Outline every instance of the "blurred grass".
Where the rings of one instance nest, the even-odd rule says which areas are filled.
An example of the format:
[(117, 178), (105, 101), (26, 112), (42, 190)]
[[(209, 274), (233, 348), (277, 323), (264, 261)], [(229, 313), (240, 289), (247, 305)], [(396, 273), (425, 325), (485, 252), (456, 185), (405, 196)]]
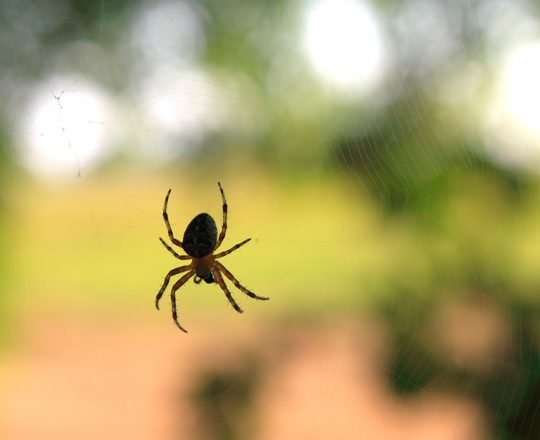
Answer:
[[(241, 174), (227, 174), (221, 177), (230, 207), (229, 227), (224, 249), (250, 236), (252, 242), (224, 259), (224, 264), (247, 286), (259, 294), (270, 296), (273, 300), (265, 304), (265, 313), (290, 313), (298, 315), (334, 310), (351, 311), (404, 294), (427, 298), (488, 282), (524, 301), (535, 301), (534, 293), (540, 285), (540, 276), (536, 270), (540, 262), (536, 236), (540, 210), (535, 203), (536, 189), (523, 196), (524, 210), (512, 210), (512, 200), (493, 182), (471, 173), (456, 178), (438, 202), (441, 208), (437, 218), (424, 221), (418, 216), (385, 215), (375, 200), (336, 176), (295, 179), (281, 178), (253, 168)], [(141, 174), (119, 173), (75, 180), (71, 185), (47, 186), (29, 182), (19, 185), (13, 203), (16, 207), (16, 255), (13, 276), (18, 297), (23, 301), (75, 306), (119, 306), (143, 310), (150, 307), (167, 271), (180, 264), (159, 244), (158, 237), (167, 237), (161, 214), (166, 190), (173, 188), (168, 211), (177, 236), (181, 237), (188, 222), (199, 212), (208, 212), (221, 224), (221, 207), (216, 177), (185, 170), (180, 173)], [(179, 293), (179, 303), (197, 310), (221, 310), (227, 302), (216, 286), (187, 284)], [(235, 296), (252, 313), (261, 309), (238, 291)]]
[[(176, 234), (181, 237), (188, 222), (199, 212), (208, 212), (221, 223), (221, 206), (215, 178), (203, 180), (194, 176), (177, 177), (149, 174), (143, 177), (139, 175), (107, 176), (91, 180), (80, 179), (69, 186), (47, 186), (28, 184), (20, 185), (17, 198), (17, 261), (15, 278), (21, 297), (39, 301), (76, 304), (107, 303), (149, 307), (167, 271), (178, 264), (159, 243), (158, 236), (167, 237), (161, 214), (164, 197), (168, 188), (173, 188), (169, 211)], [(240, 280), (259, 294), (272, 296), (270, 307), (278, 310), (291, 307), (324, 308), (357, 301), (363, 295), (355, 288), (363, 274), (357, 269), (382, 264), (377, 241), (379, 237), (373, 207), (359, 195), (346, 191), (338, 181), (303, 182), (296, 187), (278, 183), (267, 176), (244, 174), (222, 179), (230, 208), (228, 233), (224, 246), (229, 247), (247, 237), (254, 238), (250, 244), (226, 258), (223, 262)], [(223, 307), (224, 297), (217, 300), (215, 286), (189, 284), (180, 293), (180, 303), (193, 303), (195, 307)], [(247, 308), (250, 301), (237, 295)], [(356, 198), (358, 203), (351, 203), (349, 198)]]

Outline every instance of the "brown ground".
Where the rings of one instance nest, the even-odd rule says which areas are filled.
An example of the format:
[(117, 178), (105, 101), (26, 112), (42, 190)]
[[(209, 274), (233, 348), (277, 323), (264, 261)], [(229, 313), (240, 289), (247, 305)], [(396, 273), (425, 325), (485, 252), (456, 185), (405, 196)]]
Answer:
[(239, 324), (234, 328), (209, 320), (191, 324), (189, 336), (182, 334), (167, 320), (150, 323), (120, 324), (111, 319), (49, 316), (29, 322), (17, 351), (8, 353), (0, 362), (0, 438), (9, 440), (114, 439), (197, 439), (205, 431), (204, 419), (189, 397), (200, 372), (240, 363), (247, 352), (260, 364), (262, 372), (250, 406), (250, 421), (245, 438), (265, 440), (312, 439), (432, 439), (475, 440), (487, 437), (480, 406), (469, 399), (432, 390), (408, 401), (394, 397), (385, 381), (385, 363), (388, 351), (383, 332), (376, 324), (362, 324), (362, 328), (342, 323), (330, 323), (317, 327), (292, 327), (260, 331), (255, 323)]

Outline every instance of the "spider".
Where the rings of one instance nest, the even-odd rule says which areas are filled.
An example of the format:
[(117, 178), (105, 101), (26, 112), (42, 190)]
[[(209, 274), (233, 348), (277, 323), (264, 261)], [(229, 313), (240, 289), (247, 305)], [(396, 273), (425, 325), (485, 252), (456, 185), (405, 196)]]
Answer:
[(178, 321), (176, 303), (176, 291), (195, 275), (194, 281), (197, 285), (203, 280), (208, 284), (216, 282), (224, 292), (228, 300), (237, 312), (243, 313), (243, 311), (235, 301), (226, 285), (222, 275), (229, 279), (237, 288), (251, 298), (262, 300), (268, 300), (269, 298), (256, 295), (242, 285), (226, 267), (217, 260), (229, 254), (249, 242), (251, 238), (246, 239), (225, 251), (214, 253), (221, 245), (225, 237), (227, 229), (227, 217), (228, 207), (223, 189), (220, 183), (218, 182), (222, 200), (223, 222), (221, 231), (218, 237), (216, 224), (213, 218), (207, 213), (202, 213), (193, 218), (186, 228), (182, 242), (175, 237), (168, 216), (167, 209), (171, 188), (167, 193), (164, 204), (163, 217), (170, 241), (175, 245), (181, 248), (188, 255), (180, 255), (160, 237), (160, 241), (173, 256), (180, 260), (192, 260), (190, 264), (174, 268), (168, 272), (155, 300), (155, 306), (159, 311), (159, 302), (172, 276), (188, 272), (176, 281), (171, 290), (172, 316), (179, 329), (187, 333), (187, 330), (182, 327)]

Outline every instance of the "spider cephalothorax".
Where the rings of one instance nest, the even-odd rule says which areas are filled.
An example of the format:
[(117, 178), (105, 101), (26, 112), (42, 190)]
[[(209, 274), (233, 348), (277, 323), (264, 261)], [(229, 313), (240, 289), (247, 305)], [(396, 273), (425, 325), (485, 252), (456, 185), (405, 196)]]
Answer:
[(218, 237), (216, 224), (214, 220), (209, 214), (203, 213), (197, 215), (188, 225), (181, 241), (175, 238), (169, 220), (167, 210), (168, 202), (171, 190), (166, 195), (163, 212), (163, 216), (171, 242), (185, 251), (187, 255), (180, 255), (161, 238), (161, 242), (172, 255), (181, 260), (192, 260), (191, 264), (174, 268), (167, 273), (163, 284), (156, 297), (155, 304), (159, 311), (159, 302), (172, 276), (186, 272), (173, 286), (171, 292), (172, 312), (175, 323), (182, 331), (187, 332), (179, 323), (177, 316), (176, 303), (176, 291), (191, 278), (195, 275), (194, 281), (198, 284), (203, 280), (207, 283), (217, 282), (236, 311), (243, 312), (232, 296), (223, 279), (222, 274), (227, 278), (241, 291), (254, 299), (265, 300), (270, 298), (258, 296), (244, 287), (239, 282), (217, 259), (229, 254), (251, 240), (249, 238), (222, 252), (214, 254), (221, 244), (226, 235), (227, 225), (227, 215), (228, 209), (222, 185), (218, 182), (223, 204), (223, 222), (221, 231)]

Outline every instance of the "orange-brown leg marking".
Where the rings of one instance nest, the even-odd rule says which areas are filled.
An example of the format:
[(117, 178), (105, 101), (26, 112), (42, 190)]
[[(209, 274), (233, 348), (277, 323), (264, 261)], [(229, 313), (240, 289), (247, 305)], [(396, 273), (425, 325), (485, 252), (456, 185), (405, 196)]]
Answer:
[(163, 215), (164, 220), (167, 228), (169, 238), (174, 244), (180, 247), (182, 247), (182, 242), (174, 237), (173, 231), (169, 221), (167, 210), (169, 197), (171, 192), (171, 189), (169, 189), (166, 196), (164, 204)]
[(187, 266), (183, 266), (175, 268), (168, 272), (165, 278), (164, 282), (157, 295), (155, 301), (155, 305), (158, 310), (159, 310), (159, 302), (169, 282), (171, 277), (178, 274), (186, 271), (191, 269), (191, 265)]
[(231, 253), (245, 244), (251, 240), (251, 238), (249, 238), (237, 244), (231, 248), (227, 250), (214, 255), (214, 258), (220, 258), (227, 255)]
[(174, 320), (179, 329), (187, 333), (188, 333), (180, 324), (178, 320), (177, 314), (176, 301), (176, 291), (192, 277), (195, 273), (194, 271), (190, 271), (178, 280), (173, 286), (171, 290), (171, 294), (172, 314)]
[(177, 258), (181, 260), (188, 260), (193, 258), (187, 255), (180, 255), (173, 249), (160, 237), (161, 238), (159, 238), (161, 242), (169, 252), (175, 256)]
[(215, 261), (216, 266), (237, 288), (250, 297), (255, 299), (262, 300), (267, 300), (270, 298), (266, 297), (258, 296), (240, 284), (240, 283), (234, 276), (231, 272), (227, 270), (225, 266), (219, 262)]
[(237, 312), (242, 313), (243, 313), (243, 311), (233, 298), (221, 275), (220, 271), (214, 267), (214, 268), (211, 269), (212, 275), (213, 275), (215, 280), (221, 288), (225, 294), (227, 298)]
[(215, 246), (214, 250), (218, 248), (221, 244), (223, 240), (225, 237), (227, 229), (227, 223), (228, 207), (223, 189), (219, 181), (218, 184), (220, 191), (222, 199), (223, 222), (222, 227), (222, 228)]

